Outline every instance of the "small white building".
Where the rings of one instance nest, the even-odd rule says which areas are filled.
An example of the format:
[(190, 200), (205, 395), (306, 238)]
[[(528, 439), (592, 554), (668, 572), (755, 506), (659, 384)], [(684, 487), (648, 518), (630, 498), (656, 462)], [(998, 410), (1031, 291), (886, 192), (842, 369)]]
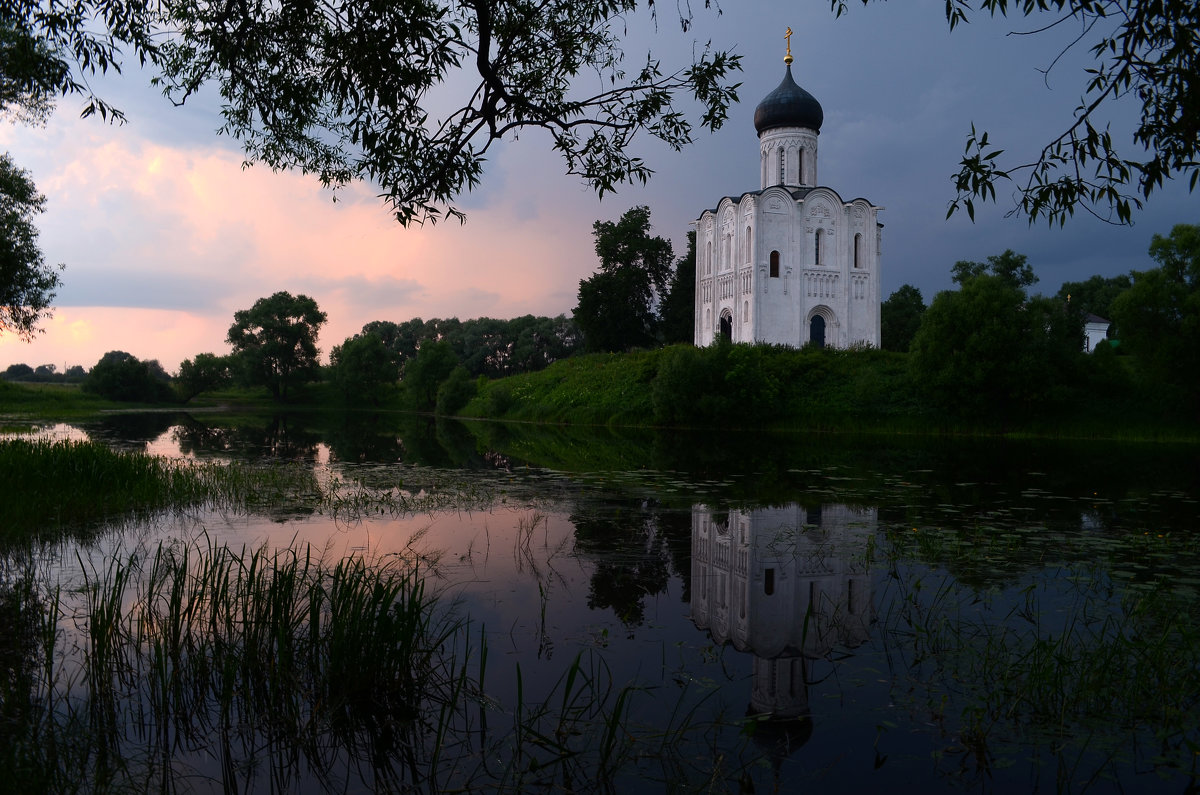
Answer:
[(1098, 343), (1107, 339), (1107, 333), (1112, 322), (1089, 312), (1085, 320), (1084, 330), (1085, 344), (1084, 349), (1086, 353), (1093, 353)]
[(754, 121), (760, 143), (761, 167), (759, 190), (721, 199), (716, 208), (704, 211), (696, 222), (697, 270), (694, 343), (702, 347), (722, 336), (734, 342), (765, 342), (799, 347), (808, 344), (843, 348), (858, 345), (880, 346), (880, 274), (881, 228), (876, 216), (882, 208), (861, 197), (846, 202), (833, 188), (818, 185), (817, 145), (824, 111), (815, 98), (793, 81), (789, 46), (784, 79), (756, 108)]

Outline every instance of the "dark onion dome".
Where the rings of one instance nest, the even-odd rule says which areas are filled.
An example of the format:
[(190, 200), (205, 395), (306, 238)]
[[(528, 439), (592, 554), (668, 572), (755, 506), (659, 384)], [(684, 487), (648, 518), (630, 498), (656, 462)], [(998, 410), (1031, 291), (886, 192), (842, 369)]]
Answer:
[(790, 63), (782, 82), (759, 103), (755, 111), (754, 122), (756, 130), (760, 135), (767, 130), (782, 127), (803, 127), (819, 132), (823, 119), (823, 109), (817, 100), (793, 80)]

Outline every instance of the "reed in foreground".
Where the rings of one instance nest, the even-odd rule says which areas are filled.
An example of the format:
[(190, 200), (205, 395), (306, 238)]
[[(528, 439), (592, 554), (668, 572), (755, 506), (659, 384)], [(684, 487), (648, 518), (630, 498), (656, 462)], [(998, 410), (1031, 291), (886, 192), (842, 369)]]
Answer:
[[(584, 782), (613, 792), (621, 781), (653, 779), (705, 784), (713, 771), (696, 768), (693, 737), (722, 732), (738, 737), (738, 722), (716, 723), (692, 705), (677, 705), (667, 726), (650, 726), (635, 718), (633, 706), (645, 691), (617, 683), (596, 653), (587, 649), (575, 657), (559, 681), (534, 697), (525, 693), (518, 669), (516, 701), (507, 706), (487, 693), (487, 644), (455, 610), (426, 590), (423, 562), (412, 556), (327, 561), (304, 549), (236, 551), (211, 543), (160, 545), (154, 552), (112, 561), (105, 570), (89, 573), (76, 608), (27, 578), (0, 576), (0, 617), (18, 638), (3, 693), (0, 760), (23, 791), (86, 792), (175, 791), (209, 787), (232, 791), (522, 792), (536, 789), (567, 790)], [(73, 613), (78, 632), (64, 635), (61, 621)]]
[(138, 452), (117, 451), (98, 441), (0, 440), (0, 544), (12, 543), (28, 536), (60, 533), (66, 529), (77, 530), (105, 520), (114, 520), (157, 511), (186, 509), (206, 504), (240, 507), (259, 505), (275, 496), (281, 500), (308, 493), (318, 493), (312, 472), (294, 467), (254, 467), (248, 464), (170, 460)]

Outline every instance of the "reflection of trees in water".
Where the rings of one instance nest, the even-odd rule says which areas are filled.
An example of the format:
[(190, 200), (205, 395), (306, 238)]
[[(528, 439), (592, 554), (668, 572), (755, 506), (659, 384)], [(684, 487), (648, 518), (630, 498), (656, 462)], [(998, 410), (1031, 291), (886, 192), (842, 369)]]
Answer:
[(83, 423), (79, 426), (92, 438), (103, 441), (117, 449), (143, 451), (149, 443), (155, 441), (186, 417), (175, 412), (132, 412), (107, 415), (102, 419), (94, 422)]
[(36, 791), (42, 787), (40, 782), (26, 780), (25, 761), (40, 739), (30, 733), (44, 695), (41, 676), (45, 662), (41, 642), (48, 624), (47, 606), (35, 585), (30, 568), (18, 566), (6, 558), (0, 564), (0, 644), (0, 770), (7, 771), (3, 787), (8, 791)]
[(678, 511), (671, 511), (652, 501), (614, 498), (592, 506), (577, 506), (569, 519), (575, 528), (576, 552), (594, 561), (595, 566), (589, 588), (588, 607), (599, 610), (610, 609), (626, 627), (637, 627), (645, 621), (645, 597), (665, 593), (673, 572), (680, 575), (685, 584), (685, 599), (687, 594), (687, 533), (690, 528), (690, 517)]
[(348, 413), (339, 414), (336, 422), (329, 425), (324, 431), (324, 440), (330, 448), (331, 457), (339, 461), (362, 463), (370, 462), (387, 463), (401, 460), (403, 449), (394, 421), (385, 420), (380, 414)]
[(237, 424), (228, 426), (212, 425), (193, 419), (177, 426), (174, 435), (182, 453), (200, 457), (213, 454), (229, 454), (248, 457), (298, 461), (315, 461), (321, 435), (308, 429), (302, 420), (290, 414), (258, 418), (258, 422), (248, 417), (237, 417)]

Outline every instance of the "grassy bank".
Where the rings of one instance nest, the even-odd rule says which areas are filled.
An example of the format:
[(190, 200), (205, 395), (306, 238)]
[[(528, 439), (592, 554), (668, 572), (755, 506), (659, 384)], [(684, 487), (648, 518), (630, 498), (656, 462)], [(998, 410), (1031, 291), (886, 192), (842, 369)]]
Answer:
[(1003, 395), (994, 396), (994, 410), (969, 415), (934, 409), (913, 375), (906, 354), (875, 350), (794, 349), (761, 345), (718, 345), (705, 348), (680, 345), (652, 351), (572, 357), (537, 372), (479, 384), (478, 394), (459, 413), (466, 417), (588, 425), (825, 431), (844, 433), (1007, 435), (1045, 437), (1149, 439), (1193, 442), (1200, 438), (1194, 420), (1158, 408), (1151, 388), (1114, 375), (1111, 369), (1085, 368), (1079, 381), (1044, 404), (1029, 408), (1014, 407)]
[(27, 428), (29, 419), (70, 419), (94, 415), (102, 411), (120, 408), (125, 406), (83, 392), (75, 384), (59, 384), (13, 383), (0, 379), (0, 431), (7, 425)]

